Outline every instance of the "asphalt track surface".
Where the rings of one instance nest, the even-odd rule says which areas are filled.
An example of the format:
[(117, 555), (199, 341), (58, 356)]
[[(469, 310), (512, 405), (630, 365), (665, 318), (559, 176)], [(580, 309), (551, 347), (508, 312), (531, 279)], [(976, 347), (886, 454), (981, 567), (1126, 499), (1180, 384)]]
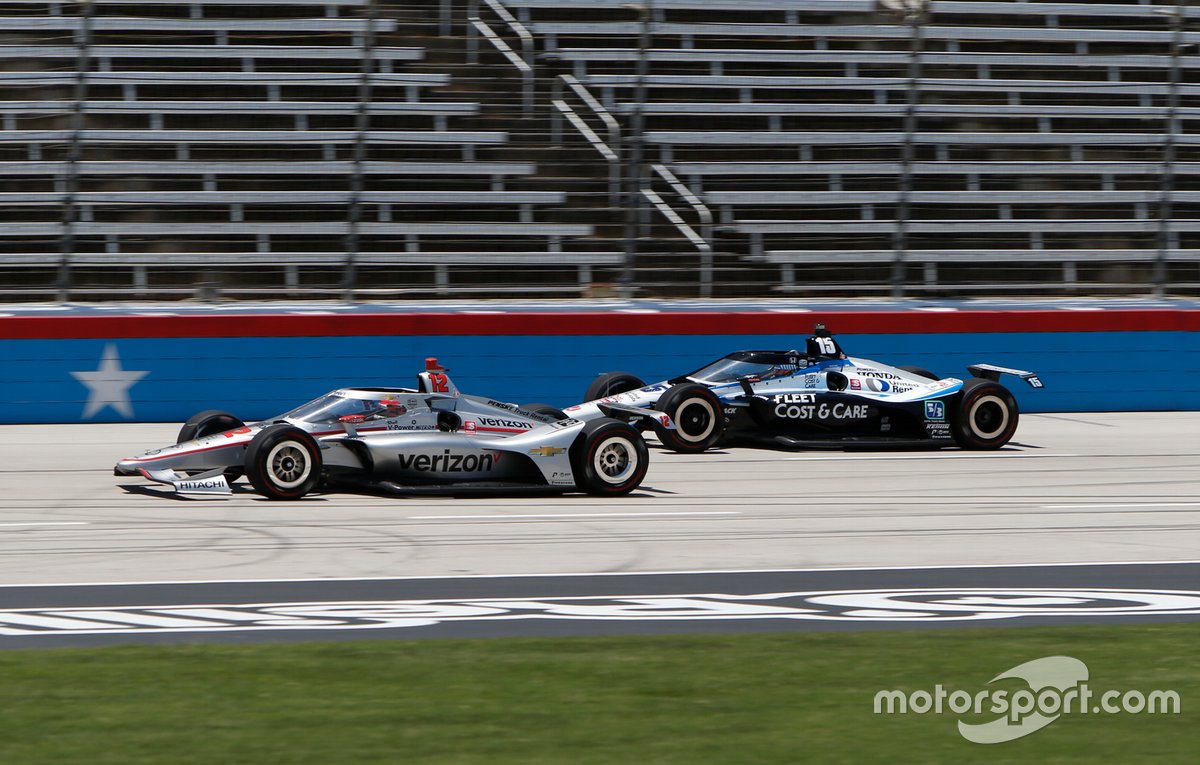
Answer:
[(396, 498), (341, 494), (278, 504), (244, 490), (229, 498), (178, 498), (169, 488), (110, 475), (118, 458), (173, 442), (177, 424), (0, 426), (0, 648), (141, 641), (268, 640), (801, 629), (845, 629), (1179, 619), (1200, 617), (1200, 564), (1160, 565), (1200, 559), (1200, 413), (1025, 415), (1013, 444), (998, 452), (925, 451), (788, 453), (745, 448), (689, 457), (654, 449), (646, 485), (631, 497)]

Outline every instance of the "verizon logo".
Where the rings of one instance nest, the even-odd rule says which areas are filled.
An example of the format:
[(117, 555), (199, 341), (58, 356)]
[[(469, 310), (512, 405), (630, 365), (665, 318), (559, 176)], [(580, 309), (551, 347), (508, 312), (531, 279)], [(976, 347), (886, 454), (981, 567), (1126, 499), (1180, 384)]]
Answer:
[(453, 454), (447, 449), (440, 455), (420, 454), (398, 455), (400, 466), (403, 470), (450, 473), (457, 472), (483, 472), (490, 471), (500, 463), (501, 456), (499, 452), (480, 454)]

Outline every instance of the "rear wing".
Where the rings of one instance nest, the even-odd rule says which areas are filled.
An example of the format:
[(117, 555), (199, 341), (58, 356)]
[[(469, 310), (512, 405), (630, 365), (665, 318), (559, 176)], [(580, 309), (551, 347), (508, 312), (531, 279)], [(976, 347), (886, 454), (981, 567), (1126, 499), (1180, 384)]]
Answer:
[(987, 364), (974, 364), (967, 367), (968, 371), (975, 377), (998, 381), (1002, 373), (1017, 376), (1036, 389), (1040, 389), (1044, 387), (1037, 374), (1027, 371), (1008, 368)]

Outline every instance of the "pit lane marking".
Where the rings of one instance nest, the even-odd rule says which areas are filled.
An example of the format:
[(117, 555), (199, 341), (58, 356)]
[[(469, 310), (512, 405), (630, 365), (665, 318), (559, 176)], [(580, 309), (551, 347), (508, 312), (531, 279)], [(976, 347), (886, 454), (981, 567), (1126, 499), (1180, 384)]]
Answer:
[(574, 519), (584, 517), (590, 518), (605, 517), (642, 517), (665, 516), (714, 516), (741, 515), (741, 511), (683, 511), (679, 512), (624, 512), (602, 513), (569, 513), (547, 514), (490, 514), (468, 515), (442, 515), (408, 516), (410, 520), (482, 519)]

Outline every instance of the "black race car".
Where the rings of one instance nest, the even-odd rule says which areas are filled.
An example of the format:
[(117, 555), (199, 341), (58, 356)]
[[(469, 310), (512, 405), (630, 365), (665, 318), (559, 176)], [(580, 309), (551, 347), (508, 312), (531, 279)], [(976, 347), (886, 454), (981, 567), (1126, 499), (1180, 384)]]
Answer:
[(564, 410), (571, 418), (590, 419), (621, 408), (636, 410), (654, 409), (669, 417), (653, 427), (663, 445), (680, 452), (701, 452), (720, 444), (746, 442), (790, 448), (866, 445), (959, 446), (966, 449), (998, 449), (1010, 441), (1019, 423), (1018, 405), (1010, 391), (997, 381), (1004, 374), (1017, 376), (1036, 389), (1043, 385), (1035, 373), (985, 364), (969, 365), (970, 379), (939, 378), (927, 370), (909, 366), (899, 367), (847, 356), (835, 338), (819, 324), (803, 350), (753, 350), (733, 352), (691, 373), (650, 385), (628, 372), (607, 372), (596, 378), (587, 390), (585, 403)]

